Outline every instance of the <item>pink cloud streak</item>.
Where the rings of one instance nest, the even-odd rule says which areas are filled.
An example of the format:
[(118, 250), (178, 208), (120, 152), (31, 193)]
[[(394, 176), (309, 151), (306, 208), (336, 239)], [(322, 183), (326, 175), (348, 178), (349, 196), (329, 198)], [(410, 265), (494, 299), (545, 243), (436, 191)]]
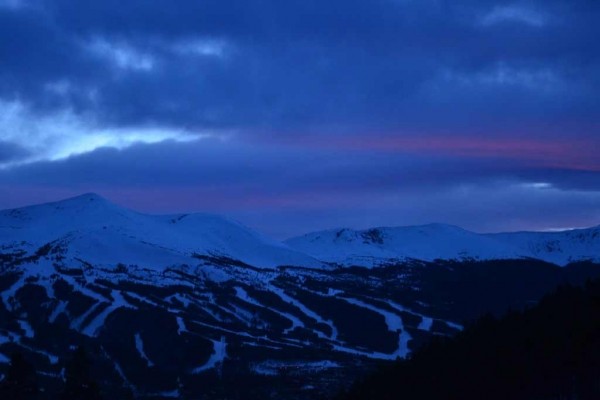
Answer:
[(558, 138), (542, 139), (528, 139), (515, 137), (499, 138), (472, 137), (462, 136), (455, 137), (437, 136), (408, 137), (404, 136), (381, 135), (361, 136), (351, 135), (349, 136), (327, 137), (313, 136), (303, 137), (299, 140), (292, 141), (288, 139), (274, 142), (287, 146), (308, 148), (313, 149), (361, 152), (374, 152), (461, 157), (472, 158), (505, 159), (514, 160), (533, 167), (537, 167), (594, 171), (600, 171), (600, 157), (597, 153), (600, 149), (600, 141), (592, 140)]

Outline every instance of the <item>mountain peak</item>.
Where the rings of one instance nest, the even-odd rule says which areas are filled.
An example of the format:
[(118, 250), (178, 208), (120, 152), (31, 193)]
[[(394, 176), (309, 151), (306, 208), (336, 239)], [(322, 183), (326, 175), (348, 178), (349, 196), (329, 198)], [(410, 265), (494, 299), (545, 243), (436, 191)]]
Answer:
[(98, 194), (93, 192), (89, 192), (76, 196), (72, 197), (56, 202), (57, 203), (81, 203), (92, 202), (111, 203), (110, 201)]
[(78, 196), (74, 196), (73, 198), (77, 198), (93, 200), (106, 200), (105, 198), (98, 194), (94, 192), (86, 192), (88, 193), (84, 193)]
[(224, 257), (258, 267), (272, 268), (281, 265), (320, 267), (322, 263), (303, 253), (293, 250), (279, 242), (263, 236), (240, 224), (216, 215), (207, 214), (151, 215), (136, 212), (112, 203), (96, 193), (86, 193), (81, 195), (56, 202), (0, 212), (0, 247), (5, 243), (26, 243), (34, 250), (48, 243), (59, 241), (69, 251), (62, 256), (73, 259), (83, 259), (93, 265), (108, 266), (122, 263), (157, 268), (182, 264), (191, 265), (198, 262), (196, 255), (211, 257)]
[(448, 231), (465, 231), (465, 229), (456, 225), (449, 224), (445, 223), (431, 223), (427, 224), (414, 226), (412, 227), (434, 229)]
[(5, 225), (14, 227), (32, 224), (42, 225), (47, 229), (54, 227), (61, 227), (61, 231), (76, 227), (102, 225), (126, 218), (133, 213), (94, 193), (87, 193), (62, 200), (35, 205), (14, 209), (0, 211), (0, 219)]
[(28, 209), (46, 210), (46, 212), (57, 213), (74, 213), (77, 215), (90, 215), (90, 213), (94, 215), (101, 214), (111, 215), (116, 212), (120, 213), (128, 211), (96, 193), (86, 193), (74, 197), (30, 207)]

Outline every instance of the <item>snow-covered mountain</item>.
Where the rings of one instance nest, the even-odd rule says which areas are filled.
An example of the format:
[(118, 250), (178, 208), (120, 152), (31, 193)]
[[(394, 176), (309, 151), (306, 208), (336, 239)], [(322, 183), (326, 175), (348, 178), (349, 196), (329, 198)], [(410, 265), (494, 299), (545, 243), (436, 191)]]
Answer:
[(62, 201), (0, 212), (0, 248), (7, 249), (35, 250), (47, 246), (49, 251), (60, 253), (62, 257), (104, 267), (109, 267), (121, 264), (160, 269), (174, 265), (186, 264), (193, 265), (199, 257), (227, 257), (259, 268), (286, 265), (317, 267), (323, 265), (316, 260), (281, 243), (261, 235), (238, 223), (219, 216), (207, 214), (184, 214), (161, 216), (141, 214), (118, 206), (95, 194), (85, 194), (80, 196)]
[(573, 262), (588, 260), (597, 262), (600, 261), (600, 226), (584, 229), (576, 229), (558, 232), (522, 232), (491, 234), (486, 236), (489, 238), (516, 248), (518, 253), (523, 257), (529, 257), (543, 260), (563, 266)]
[(452, 260), (464, 260), (468, 259), (483, 260), (533, 258), (563, 266), (572, 262), (588, 260), (600, 261), (600, 227), (558, 232), (525, 232), (494, 234), (478, 234), (455, 226), (439, 224), (430, 224), (421, 226), (387, 227), (364, 230), (340, 229), (311, 233), (285, 241), (289, 246), (323, 261), (344, 265), (352, 265), (370, 267), (413, 259), (431, 261), (439, 259)]
[(272, 268), (283, 265), (321, 268), (329, 264), (370, 267), (413, 259), (425, 261), (474, 259), (481, 260), (534, 258), (560, 265), (583, 260), (600, 261), (600, 227), (559, 232), (525, 232), (494, 234), (478, 234), (455, 226), (439, 224), (401, 227), (387, 227), (364, 230), (340, 229), (311, 233), (282, 242), (264, 236), (236, 222), (220, 216), (207, 214), (147, 215), (120, 207), (95, 194), (87, 194), (57, 202), (10, 210), (0, 211), (0, 249), (10, 249), (31, 252), (45, 247), (45, 251), (52, 251), (75, 263), (82, 262), (104, 267), (112, 267), (121, 264), (157, 269), (178, 265), (193, 265), (201, 258), (227, 258), (259, 268)]
[[(6, 373), (10, 355), (18, 351), (34, 364), (45, 392), (41, 399), (59, 398), (64, 368), (76, 346), (84, 346), (90, 354), (99, 383), (108, 398), (281, 399), (292, 400), (325, 398), (380, 362), (406, 356), (433, 337), (458, 333), (462, 323), (488, 311), (500, 312), (529, 304), (561, 282), (580, 282), (587, 277), (600, 275), (599, 264), (585, 263), (561, 267), (529, 258), (538, 258), (562, 265), (570, 261), (598, 258), (599, 229), (553, 233), (528, 233), (480, 235), (452, 226), (439, 225), (359, 231), (341, 230), (311, 234), (282, 243), (265, 237), (231, 220), (208, 214), (147, 215), (124, 209), (98, 196), (89, 194), (59, 202), (0, 212), (0, 382)], [(335, 268), (335, 264), (374, 267), (380, 268)]]
[[(259, 234), (235, 222), (213, 215), (200, 214), (160, 216), (146, 215), (119, 207), (96, 195), (88, 194), (63, 201), (0, 212), (0, 382), (13, 352), (25, 353), (39, 372), (48, 398), (55, 398), (62, 381), (61, 373), (73, 347), (83, 345), (89, 350), (110, 398), (125, 398), (127, 388), (138, 398), (273, 398), (273, 387), (285, 383), (283, 390), (299, 399), (322, 395), (338, 386), (337, 375), (359, 373), (369, 363), (407, 356), (419, 342), (433, 336), (460, 331), (457, 315), (431, 309), (414, 300), (396, 296), (408, 274), (398, 271), (398, 278), (387, 279), (396, 289), (377, 292), (379, 276), (362, 272), (338, 277), (336, 270), (312, 257)], [(224, 393), (207, 392), (219, 378), (235, 381)], [(237, 393), (241, 384), (258, 393), (253, 397)], [(290, 387), (287, 370), (301, 382)], [(366, 321), (371, 327), (366, 331), (361, 328)]]

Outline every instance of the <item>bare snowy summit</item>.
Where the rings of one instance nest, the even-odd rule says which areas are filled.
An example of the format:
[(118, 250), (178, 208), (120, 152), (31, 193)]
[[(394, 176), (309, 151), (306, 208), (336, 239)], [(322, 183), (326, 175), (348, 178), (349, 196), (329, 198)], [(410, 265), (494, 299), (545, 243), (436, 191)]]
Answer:
[(49, 244), (63, 257), (85, 261), (90, 264), (108, 267), (121, 263), (161, 269), (173, 265), (197, 263), (198, 257), (224, 257), (246, 263), (259, 268), (270, 268), (282, 265), (291, 265), (317, 267), (322, 266), (320, 262), (281, 243), (266, 237), (236, 222), (217, 215), (206, 214), (149, 215), (136, 212), (116, 205), (96, 194), (90, 193), (60, 201), (0, 212), (0, 246), (7, 248), (20, 248), (29, 252)]
[(565, 265), (572, 262), (588, 260), (600, 261), (600, 231), (598, 227), (584, 229), (553, 232), (526, 232), (491, 234), (480, 234), (468, 231), (457, 226), (441, 224), (430, 224), (417, 226), (371, 228), (364, 230), (338, 229), (316, 232), (289, 239), (284, 242), (290, 246), (323, 261), (344, 265), (352, 265), (370, 267), (414, 259), (428, 261), (440, 259), (453, 260), (475, 259), (480, 260), (533, 258), (560, 265)]
[(175, 265), (194, 265), (199, 258), (221, 258), (238, 261), (257, 268), (271, 268), (283, 265), (319, 268), (329, 265), (374, 267), (413, 260), (431, 261), (440, 259), (449, 260), (537, 259), (560, 265), (587, 260), (600, 261), (600, 227), (558, 232), (525, 232), (490, 234), (478, 234), (452, 225), (438, 224), (398, 227), (381, 227), (362, 230), (337, 229), (311, 233), (281, 242), (263, 235), (237, 222), (218, 215), (202, 213), (163, 215), (149, 215), (124, 208), (94, 193), (88, 193), (66, 200), (10, 210), (0, 211), (0, 247), (7, 249), (19, 249), (31, 253), (47, 244), (68, 260), (82, 260), (92, 265), (110, 267), (122, 263), (157, 269)]

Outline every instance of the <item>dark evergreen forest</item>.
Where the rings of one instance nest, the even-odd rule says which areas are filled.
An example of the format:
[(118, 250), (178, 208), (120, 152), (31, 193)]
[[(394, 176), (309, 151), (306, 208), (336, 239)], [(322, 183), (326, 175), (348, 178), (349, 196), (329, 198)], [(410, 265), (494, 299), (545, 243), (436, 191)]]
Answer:
[(452, 338), (437, 338), (414, 353), (410, 359), (381, 367), (377, 372), (354, 384), (348, 391), (337, 396), (336, 400), (380, 400), (391, 399), (414, 400), (576, 400), (600, 400), (600, 280), (589, 281), (582, 287), (565, 285), (545, 297), (536, 305), (523, 311), (510, 311), (500, 319), (488, 314), (478, 319), (460, 334)]

